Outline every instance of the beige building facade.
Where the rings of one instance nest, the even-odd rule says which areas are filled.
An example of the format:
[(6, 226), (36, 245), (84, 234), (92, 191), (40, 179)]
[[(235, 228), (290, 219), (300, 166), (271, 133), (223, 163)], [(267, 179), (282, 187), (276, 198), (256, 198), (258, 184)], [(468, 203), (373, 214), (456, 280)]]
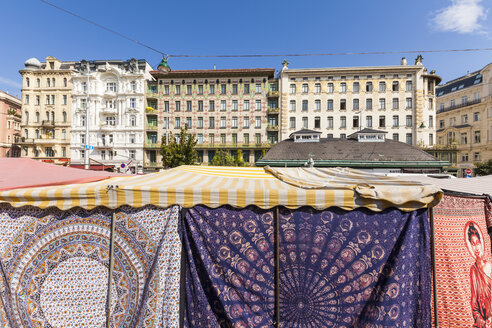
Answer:
[(71, 106), (73, 62), (63, 62), (54, 57), (47, 57), (45, 62), (41, 63), (37, 58), (28, 59), (25, 63), (25, 68), (19, 71), (22, 77), (22, 110), (21, 139), (20, 144), (22, 157), (28, 157), (58, 164), (70, 163), (70, 131), (72, 116)]
[(464, 176), (467, 168), (473, 170), (476, 163), (492, 159), (492, 64), (488, 64), (481, 70), (471, 73), (448, 82), (436, 89), (438, 106), (437, 111), (437, 143), (436, 148), (454, 148), (458, 150), (457, 160), (458, 176)]
[(21, 100), (5, 92), (0, 91), (0, 157), (20, 157), (20, 149), (17, 143), (20, 141), (21, 117)]
[(286, 140), (292, 132), (303, 129), (309, 129), (321, 132), (322, 138), (344, 138), (353, 133), (365, 128), (387, 131), (387, 138), (407, 143), (415, 146), (426, 147), (435, 143), (435, 86), (440, 82), (440, 78), (432, 72), (428, 74), (419, 55), (414, 65), (407, 65), (406, 59), (402, 59), (400, 65), (392, 66), (368, 67), (290, 69), (285, 61), (279, 77), (280, 83), (280, 140)]

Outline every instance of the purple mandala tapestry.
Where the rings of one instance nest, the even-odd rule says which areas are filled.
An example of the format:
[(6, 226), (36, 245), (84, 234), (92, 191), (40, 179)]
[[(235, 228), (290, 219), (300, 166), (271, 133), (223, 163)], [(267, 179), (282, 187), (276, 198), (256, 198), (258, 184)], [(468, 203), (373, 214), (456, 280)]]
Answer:
[(426, 210), (404, 213), (394, 209), (388, 209), (381, 213), (376, 213), (365, 210), (358, 210), (347, 212), (335, 209), (319, 212), (309, 208), (293, 210), (281, 209), (279, 218), (280, 232), (280, 279), (279, 283), (280, 303), (280, 326), (302, 328), (337, 327), (430, 327), (431, 273), (430, 265), (429, 226)]
[(184, 221), (184, 234), (183, 243), (185, 247), (186, 263), (186, 293), (184, 323), (186, 327), (200, 328), (205, 327), (272, 327), (274, 307), (274, 284), (273, 213), (251, 207), (239, 210), (228, 207), (213, 209), (197, 206), (188, 211)]

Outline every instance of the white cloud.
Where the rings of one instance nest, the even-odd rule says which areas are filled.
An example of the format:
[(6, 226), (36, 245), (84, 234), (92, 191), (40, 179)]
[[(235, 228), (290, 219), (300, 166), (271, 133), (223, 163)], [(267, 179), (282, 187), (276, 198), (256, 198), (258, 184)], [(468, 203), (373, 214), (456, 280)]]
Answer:
[(11, 80), (0, 76), (0, 83), (1, 83), (15, 87), (20, 89), (21, 87), (22, 89), (22, 84), (16, 81)]
[(458, 32), (463, 34), (467, 33), (484, 32), (483, 26), (481, 24), (482, 21), (486, 20), (488, 12), (481, 4), (482, 0), (451, 0), (451, 5), (438, 11), (433, 19), (433, 22), (439, 30), (444, 31)]

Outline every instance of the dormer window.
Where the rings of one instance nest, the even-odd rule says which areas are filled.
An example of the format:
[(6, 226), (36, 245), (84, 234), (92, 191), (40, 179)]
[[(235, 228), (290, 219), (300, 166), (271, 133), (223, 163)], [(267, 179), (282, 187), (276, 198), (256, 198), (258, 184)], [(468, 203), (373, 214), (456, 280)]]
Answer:
[(320, 132), (306, 129), (302, 129), (304, 130), (297, 131), (291, 134), (289, 137), (295, 141), (293, 142), (319, 142), (320, 140), (321, 133)]

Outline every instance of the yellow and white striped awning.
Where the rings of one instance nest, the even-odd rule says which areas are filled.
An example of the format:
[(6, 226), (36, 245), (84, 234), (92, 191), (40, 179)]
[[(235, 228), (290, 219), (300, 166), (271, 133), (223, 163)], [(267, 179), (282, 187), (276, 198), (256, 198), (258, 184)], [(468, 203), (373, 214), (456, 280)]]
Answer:
[[(0, 202), (7, 202), (16, 207), (29, 205), (41, 208), (56, 207), (62, 209), (77, 207), (89, 209), (99, 206), (114, 208), (124, 205), (139, 207), (150, 204), (161, 207), (167, 207), (175, 204), (188, 207), (200, 204), (215, 208), (222, 205), (241, 207), (253, 205), (263, 208), (269, 208), (280, 205), (290, 208), (310, 206), (319, 210), (334, 206), (347, 210), (364, 207), (377, 211), (390, 207), (395, 207), (405, 211), (409, 211), (435, 205), (442, 196), (440, 189), (420, 183), (411, 183), (396, 179), (371, 175), (361, 171), (346, 169), (331, 169), (305, 175), (295, 169), (272, 169), (268, 172), (261, 168), (206, 167), (202, 166), (182, 166), (162, 172), (138, 176), (113, 178), (93, 183), (14, 190), (0, 192)], [(325, 181), (324, 185), (312, 187), (312, 181)], [(300, 169), (309, 172), (316, 169)]]

